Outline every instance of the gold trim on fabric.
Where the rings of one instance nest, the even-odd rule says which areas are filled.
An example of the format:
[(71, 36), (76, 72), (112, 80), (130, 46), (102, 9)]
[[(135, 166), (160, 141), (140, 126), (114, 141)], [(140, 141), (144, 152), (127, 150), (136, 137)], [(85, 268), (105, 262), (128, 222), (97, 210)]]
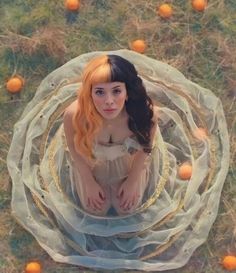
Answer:
[(160, 195), (168, 179), (169, 173), (169, 160), (167, 150), (165, 145), (163, 145), (163, 164), (162, 168), (161, 177), (154, 192), (150, 198), (136, 210), (135, 209), (135, 213), (137, 212), (141, 212), (143, 211), (152, 205), (157, 199)]
[(38, 197), (30, 190), (32, 197), (39, 210), (41, 211), (44, 216), (48, 219), (52, 226), (55, 226), (55, 224), (52, 220), (52, 219), (49, 215), (45, 207)]
[(57, 174), (57, 169), (55, 163), (54, 165), (55, 148), (56, 144), (56, 140), (57, 139), (53, 138), (49, 147), (48, 157), (49, 165), (49, 169), (51, 173), (53, 181), (55, 182), (56, 187), (59, 192), (62, 192), (62, 188), (60, 186), (60, 180), (58, 175)]
[(121, 238), (131, 238), (131, 237), (143, 235), (145, 233), (149, 230), (155, 230), (163, 225), (169, 220), (171, 219), (183, 208), (184, 204), (184, 199), (181, 199), (181, 200), (177, 208), (173, 211), (168, 214), (162, 219), (158, 222), (153, 224), (153, 225), (148, 228), (144, 230), (130, 233), (122, 233), (116, 236), (116, 237)]
[(171, 247), (174, 242), (177, 241), (177, 240), (183, 232), (184, 231), (181, 231), (179, 232), (171, 237), (171, 238), (166, 244), (162, 245), (161, 246), (156, 248), (154, 251), (147, 255), (140, 257), (141, 262), (142, 261), (147, 260), (151, 258), (155, 257), (161, 254), (165, 251), (170, 247)]
[(209, 161), (210, 167), (209, 165), (209, 170), (205, 187), (204, 192), (208, 190), (214, 176), (217, 165), (216, 148), (216, 146), (214, 136), (212, 136), (208, 141), (209, 147), (209, 151), (210, 155), (209, 157)]
[(37, 176), (40, 186), (41, 184), (42, 189), (48, 192), (48, 184), (42, 177), (40, 173), (40, 169), (38, 169), (37, 172)]

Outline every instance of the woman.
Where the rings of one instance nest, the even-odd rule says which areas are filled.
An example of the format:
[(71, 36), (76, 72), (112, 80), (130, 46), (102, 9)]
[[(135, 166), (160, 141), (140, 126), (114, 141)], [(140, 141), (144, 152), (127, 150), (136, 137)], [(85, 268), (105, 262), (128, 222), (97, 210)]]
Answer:
[[(118, 214), (126, 214), (134, 211), (141, 202), (143, 195), (148, 183), (148, 163), (153, 143), (153, 139), (157, 123), (157, 107), (154, 107), (133, 64), (118, 55), (104, 55), (94, 59), (86, 66), (83, 76), (82, 85), (78, 93), (78, 100), (72, 103), (66, 110), (64, 116), (64, 126), (67, 143), (72, 158), (73, 164), (74, 182), (79, 198), (81, 204), (86, 211), (96, 214), (106, 214), (111, 206), (115, 209)], [(137, 146), (134, 154), (127, 150), (122, 153), (123, 145), (128, 139), (133, 139)], [(99, 158), (99, 151), (102, 151), (103, 158)], [(112, 158), (108, 155), (112, 153)], [(115, 158), (114, 153), (118, 155)]]

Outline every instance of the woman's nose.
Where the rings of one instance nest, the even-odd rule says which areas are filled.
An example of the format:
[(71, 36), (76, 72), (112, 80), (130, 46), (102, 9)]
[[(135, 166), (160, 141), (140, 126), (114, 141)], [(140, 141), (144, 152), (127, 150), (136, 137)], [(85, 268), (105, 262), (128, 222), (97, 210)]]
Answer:
[(107, 95), (106, 98), (105, 103), (108, 104), (113, 104), (114, 100), (115, 99), (111, 96), (113, 95)]

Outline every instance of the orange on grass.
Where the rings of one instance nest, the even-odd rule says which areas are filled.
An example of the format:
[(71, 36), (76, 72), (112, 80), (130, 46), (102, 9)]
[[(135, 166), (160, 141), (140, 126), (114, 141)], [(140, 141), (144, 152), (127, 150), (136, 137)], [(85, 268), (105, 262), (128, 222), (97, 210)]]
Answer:
[(144, 53), (146, 49), (147, 46), (144, 40), (139, 39), (137, 40), (133, 40), (135, 41), (131, 42), (130, 47), (133, 51), (135, 51), (139, 53)]
[(170, 18), (172, 16), (173, 12), (173, 11), (172, 7), (168, 4), (161, 4), (158, 9), (158, 11), (159, 15), (163, 18)]
[(207, 0), (192, 0), (192, 6), (194, 10), (199, 11), (204, 11), (207, 6)]
[(65, 6), (67, 10), (73, 11), (77, 11), (80, 7), (80, 1), (78, 0), (65, 0)]
[(41, 265), (37, 262), (31, 262), (27, 263), (27, 264), (25, 268), (25, 273), (41, 273)]
[(236, 270), (236, 256), (228, 255), (226, 256), (225, 256), (222, 262), (223, 267), (228, 270), (233, 271), (231, 270)]
[(7, 81), (6, 86), (7, 90), (11, 93), (16, 93), (20, 92), (20, 91), (23, 87), (24, 83), (24, 79), (22, 77), (18, 76), (15, 76), (11, 78)]
[(192, 174), (192, 165), (190, 163), (186, 162), (184, 163), (179, 167), (178, 172), (179, 177), (184, 180), (189, 180), (191, 178)]
[(195, 129), (193, 133), (196, 138), (200, 140), (203, 140), (207, 138), (207, 134), (205, 129), (200, 127), (196, 129), (196, 131)]

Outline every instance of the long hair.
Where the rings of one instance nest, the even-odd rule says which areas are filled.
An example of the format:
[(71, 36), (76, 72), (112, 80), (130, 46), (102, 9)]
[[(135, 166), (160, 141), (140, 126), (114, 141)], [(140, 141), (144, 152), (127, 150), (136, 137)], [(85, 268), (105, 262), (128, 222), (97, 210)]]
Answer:
[(74, 143), (76, 151), (80, 153), (92, 163), (93, 159), (92, 148), (94, 139), (99, 130), (102, 126), (102, 118), (95, 108), (91, 95), (92, 85), (101, 82), (106, 82), (110, 81), (110, 66), (108, 63), (108, 56), (101, 56), (96, 58), (89, 62), (84, 71), (82, 77), (82, 83), (81, 87), (78, 91), (78, 105), (77, 110), (73, 118), (73, 126), (75, 130)]
[(147, 94), (146, 90), (143, 84), (142, 80), (138, 75), (134, 65), (127, 60), (119, 56), (115, 55), (108, 55), (108, 60), (110, 64), (111, 68), (111, 81), (124, 82), (127, 90), (128, 99), (125, 103), (126, 110), (129, 117), (128, 121), (128, 125), (129, 129), (133, 132), (137, 139), (140, 144), (148, 151), (150, 147), (150, 138), (151, 128), (153, 127), (153, 123), (152, 119), (153, 115), (153, 103), (151, 99)]
[(135, 67), (127, 60), (117, 55), (104, 55), (95, 58), (91, 61), (87, 65), (82, 76), (82, 85), (78, 92), (78, 105), (77, 110), (73, 118), (73, 126), (75, 130), (74, 143), (76, 151), (80, 153), (92, 163), (94, 159), (92, 151), (93, 146), (96, 135), (102, 127), (103, 123), (103, 119), (96, 109), (93, 102), (91, 92), (93, 85), (98, 83), (113, 82), (121, 82), (125, 83), (128, 99), (125, 103), (126, 110), (129, 116), (128, 123), (129, 128), (137, 138), (138, 142), (145, 148), (150, 148), (150, 132), (153, 125), (152, 119), (153, 115), (153, 106), (152, 101), (148, 95), (140, 77), (137, 74)]

